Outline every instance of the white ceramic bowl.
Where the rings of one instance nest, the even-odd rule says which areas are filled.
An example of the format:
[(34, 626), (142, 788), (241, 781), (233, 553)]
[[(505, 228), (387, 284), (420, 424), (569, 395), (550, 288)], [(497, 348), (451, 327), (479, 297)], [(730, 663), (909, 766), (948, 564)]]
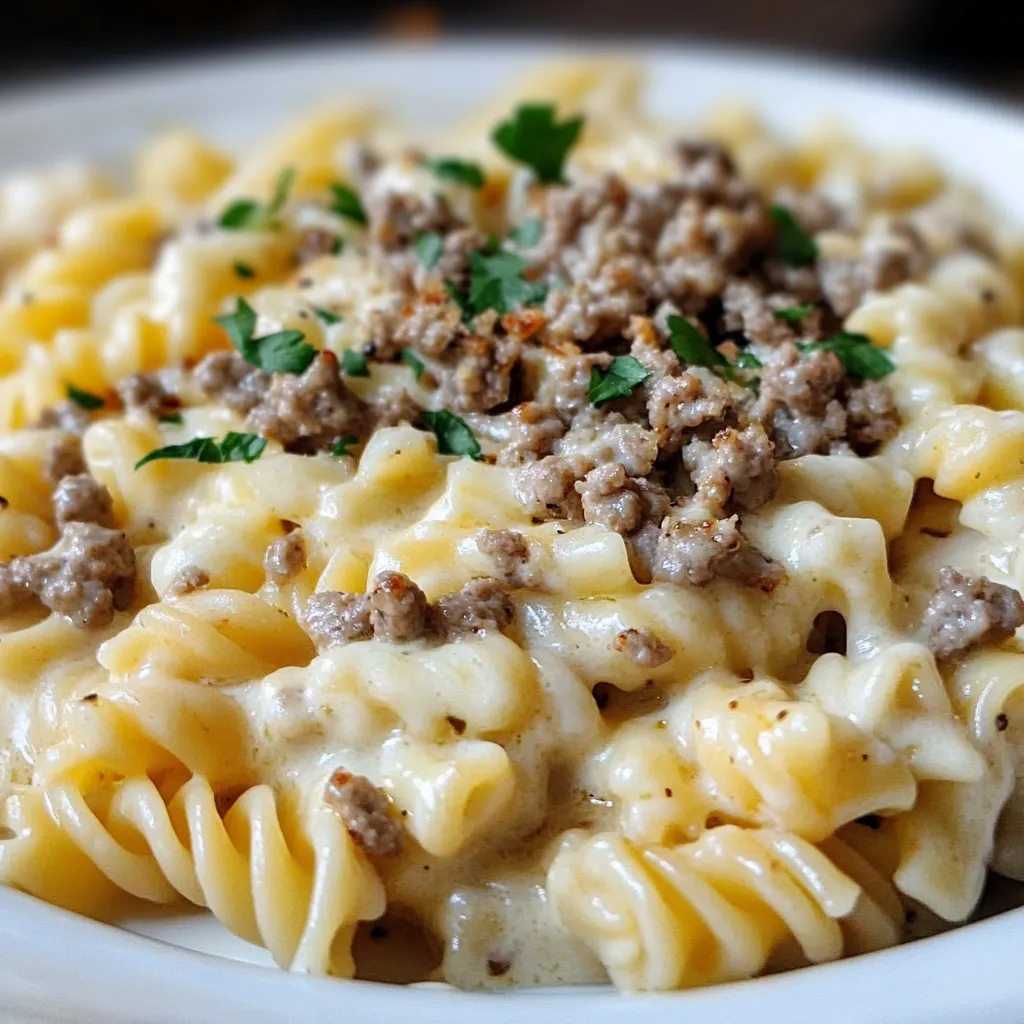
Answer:
[[(868, 1024), (1009, 1024), (1024, 1020), (1024, 908), (898, 949), (764, 979), (678, 994), (626, 998), (601, 989), (469, 994), (428, 986), (405, 988), (295, 976), (263, 966), (270, 958), (195, 917), (139, 919), (131, 926), (147, 938), (73, 916), (18, 893), (0, 889), (0, 1020), (103, 1024), (314, 1024), (369, 1019), (434, 1024), (562, 1023), (576, 1021), (678, 1024), (721, 1022), (749, 1024)], [(362, 45), (296, 49), (174, 65), (7, 94), (0, 108), (0, 171), (81, 155), (113, 167), (145, 137), (167, 123), (186, 124), (229, 144), (241, 143), (291, 114), (336, 93), (377, 97), (424, 130), (449, 122), (501, 83), (515, 68), (556, 52), (550, 47), (469, 42), (435, 48), (387, 49)], [(635, 52), (652, 74), (650, 102), (657, 112), (688, 119), (724, 95), (750, 97), (779, 130), (792, 130), (820, 113), (838, 113), (859, 136), (876, 143), (920, 144), (939, 157), (952, 172), (977, 182), (1013, 218), (1024, 224), (1024, 118), (1008, 109), (889, 77), (719, 49), (645, 46)]]

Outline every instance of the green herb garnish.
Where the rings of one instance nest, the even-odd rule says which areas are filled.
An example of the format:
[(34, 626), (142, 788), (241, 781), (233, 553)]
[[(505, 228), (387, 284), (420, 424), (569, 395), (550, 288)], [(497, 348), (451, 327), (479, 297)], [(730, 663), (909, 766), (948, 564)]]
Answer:
[(433, 172), (437, 177), (476, 189), (482, 188), (485, 182), (485, 178), (482, 168), (477, 163), (460, 160), (456, 158), (442, 158), (424, 159), (423, 164)]
[(317, 350), (305, 342), (303, 332), (296, 330), (284, 330), (258, 338), (253, 337), (257, 316), (255, 311), (244, 299), (238, 298), (234, 312), (213, 318), (214, 322), (224, 328), (232, 343), (249, 363), (271, 373), (302, 373), (315, 358)]
[(348, 450), (351, 445), (358, 443), (359, 439), (355, 436), (347, 435), (340, 438), (332, 444), (331, 453), (332, 456), (343, 456), (349, 454)]
[(758, 369), (762, 367), (762, 362), (750, 351), (745, 350), (738, 353), (735, 365), (743, 369)]
[(818, 255), (818, 248), (814, 239), (805, 233), (799, 225), (792, 214), (786, 207), (776, 204), (770, 207), (770, 214), (778, 229), (777, 238), (778, 248), (784, 262), (795, 267), (813, 264)]
[(587, 397), (590, 402), (597, 405), (610, 400), (629, 397), (636, 386), (651, 375), (651, 371), (632, 356), (617, 356), (612, 361), (607, 370), (603, 372), (596, 366), (592, 368)]
[(444, 250), (444, 239), (440, 234), (431, 232), (420, 232), (416, 237), (413, 243), (413, 249), (421, 265), (427, 270), (431, 270), (436, 265)]
[(462, 418), (446, 410), (442, 409), (437, 411), (423, 411), (421, 415), (424, 422), (437, 438), (438, 454), (468, 455), (475, 460), (480, 460), (481, 448), (470, 427)]
[(507, 238), (520, 248), (531, 248), (538, 243), (543, 234), (543, 221), (538, 217), (530, 217), (509, 231)]
[(330, 208), (332, 212), (362, 226), (368, 223), (366, 212), (358, 195), (350, 188), (341, 184), (332, 184), (330, 188), (332, 193)]
[(468, 323), (475, 315), (471, 304), (468, 297), (459, 288), (455, 282), (448, 278), (444, 278), (444, 286), (447, 293), (460, 309), (462, 320)]
[(667, 322), (669, 333), (669, 345), (681, 361), (686, 364), (703, 366), (724, 371), (731, 369), (729, 362), (711, 343), (699, 329), (686, 318), (676, 315), (668, 315)]
[(354, 377), (369, 377), (370, 375), (367, 361), (365, 356), (361, 353), (351, 350), (345, 350), (342, 355), (341, 363), (343, 371), (346, 375)]
[(801, 347), (806, 351), (824, 350), (834, 352), (842, 363), (848, 376), (857, 380), (867, 380), (878, 379), (886, 376), (895, 370), (895, 365), (887, 352), (876, 347), (867, 335), (842, 331), (825, 340)]
[(238, 276), (245, 279), (252, 279), (255, 275), (255, 270), (250, 265), (240, 262), (235, 262), (233, 265), (234, 272)]
[(342, 317), (328, 310), (322, 308), (314, 307), (313, 311), (316, 317), (325, 325), (330, 326), (341, 322)]
[(476, 252), (470, 252), (469, 257), (471, 272), (467, 305), (475, 316), (490, 308), (503, 315), (517, 305), (533, 305), (543, 302), (548, 290), (544, 284), (525, 280), (522, 275), (528, 266), (527, 261), (515, 254), (502, 252), (489, 256)]
[(202, 463), (221, 463), (239, 461), (250, 463), (258, 459), (266, 448), (267, 439), (255, 434), (229, 432), (219, 444), (215, 439), (208, 437), (197, 437), (183, 444), (166, 446), (150, 452), (135, 464), (136, 470), (151, 462), (159, 460), (190, 460)]
[(334, 236), (331, 243), (330, 250), (330, 254), (337, 255), (343, 251), (345, 246), (345, 240), (339, 236)]
[(170, 413), (159, 416), (159, 422), (164, 424), (179, 425), (183, 424), (183, 417), (181, 413)]
[(791, 324), (798, 324), (806, 316), (813, 312), (815, 308), (814, 304), (806, 304), (783, 309), (772, 310), (772, 315)]
[(400, 357), (403, 362), (412, 369), (416, 381), (418, 382), (426, 366), (411, 348), (405, 348), (401, 350)]
[(252, 199), (239, 199), (229, 204), (221, 214), (218, 223), (220, 227), (232, 230), (265, 230), (275, 226), (276, 217), (286, 203), (295, 175), (295, 168), (286, 168), (278, 175), (270, 201), (265, 203)]
[(531, 168), (540, 183), (562, 183), (564, 165), (569, 152), (579, 137), (584, 121), (583, 117), (571, 118), (559, 124), (555, 120), (556, 107), (552, 104), (520, 104), (509, 119), (498, 125), (492, 133), (492, 141), (510, 158)]
[(104, 407), (105, 401), (102, 397), (81, 389), (79, 389), (70, 384), (66, 384), (66, 395), (73, 403), (86, 410), (90, 411), (94, 411)]

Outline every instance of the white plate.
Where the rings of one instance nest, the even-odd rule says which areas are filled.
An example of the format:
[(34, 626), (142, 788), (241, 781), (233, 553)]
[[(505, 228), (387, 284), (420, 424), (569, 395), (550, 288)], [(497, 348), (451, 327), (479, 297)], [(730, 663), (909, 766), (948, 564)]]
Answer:
[[(625, 998), (600, 990), (525, 991), (509, 995), (475, 995), (428, 987), (401, 988), (300, 977), (223, 958), (268, 962), (265, 953), (209, 927), (197, 917), (140, 919), (132, 926), (163, 941), (143, 938), (65, 913), (17, 893), (0, 889), (0, 1020), (59, 1021), (63, 1024), (262, 1024), (340, 1022), (369, 1018), (433, 1024), (521, 1024), (564, 1024), (569, 1020), (655, 1024), (725, 1021), (747, 1024), (824, 1024), (840, 1020), (853, 1024), (1009, 1024), (1024, 1020), (1024, 909), (908, 946), (789, 974), (681, 994)], [(167, 123), (187, 124), (225, 143), (238, 144), (304, 107), (337, 93), (379, 98), (423, 131), (462, 114), (518, 67), (552, 53), (551, 47), (467, 43), (456, 46), (406, 50), (337, 46), (222, 58), (8, 94), (0, 112), (0, 171), (79, 155), (114, 166), (143, 138)], [(636, 52), (651, 72), (651, 106), (660, 113), (689, 119), (722, 95), (749, 96), (781, 131), (795, 129), (821, 113), (838, 113), (858, 135), (874, 142), (923, 145), (952, 171), (977, 183), (1015, 219), (1024, 223), (1024, 121), (1010, 110), (891, 78), (709, 48), (647, 48)]]

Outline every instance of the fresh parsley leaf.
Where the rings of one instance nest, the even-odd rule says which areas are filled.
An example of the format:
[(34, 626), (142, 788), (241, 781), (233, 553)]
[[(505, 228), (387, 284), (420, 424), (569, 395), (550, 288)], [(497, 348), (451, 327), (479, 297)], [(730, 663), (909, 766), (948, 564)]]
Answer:
[(370, 375), (367, 361), (365, 356), (361, 353), (351, 350), (347, 350), (343, 352), (341, 362), (343, 371), (346, 375), (354, 377), (369, 377)]
[(162, 423), (176, 425), (181, 425), (183, 422), (183, 417), (181, 413), (171, 413), (159, 416), (159, 422)]
[(401, 350), (400, 357), (402, 361), (412, 369), (415, 380), (419, 380), (426, 366), (411, 348), (405, 348)]
[(243, 461), (248, 464), (253, 462), (261, 456), (267, 445), (267, 439), (256, 434), (235, 432), (228, 432), (221, 443), (220, 448), (221, 462)]
[(328, 310), (322, 308), (314, 307), (314, 315), (325, 325), (330, 326), (341, 322), (342, 317)]
[(339, 236), (335, 236), (332, 241), (330, 249), (330, 254), (337, 255), (343, 251), (345, 246), (345, 240)]
[(887, 352), (876, 347), (866, 335), (841, 331), (826, 340), (806, 346), (805, 351), (812, 351), (820, 349), (834, 352), (843, 364), (848, 376), (857, 380), (867, 380), (878, 379), (886, 376), (895, 370), (895, 365)]
[(583, 117), (571, 118), (561, 123), (556, 122), (554, 104), (527, 104), (517, 106), (511, 117), (497, 126), (492, 134), (492, 141), (510, 158), (531, 168), (539, 181), (545, 184), (562, 182), (564, 165), (569, 152), (579, 137), (584, 121)]
[(271, 373), (302, 373), (315, 358), (317, 349), (305, 342), (303, 332), (296, 330), (284, 330), (259, 338), (253, 338), (257, 316), (255, 311), (244, 299), (238, 298), (234, 312), (213, 318), (214, 322), (224, 328), (232, 343), (249, 363)]
[(501, 252), (489, 257), (478, 252), (470, 252), (469, 259), (471, 271), (468, 304), (475, 316), (488, 309), (494, 309), (500, 314), (504, 314), (517, 305), (534, 305), (543, 301), (547, 293), (546, 285), (523, 279), (522, 274), (529, 264), (521, 257), (513, 253)]
[(183, 444), (167, 446), (153, 450), (135, 464), (136, 470), (151, 462), (159, 460), (187, 460), (215, 464), (234, 461), (252, 462), (260, 457), (267, 445), (266, 439), (254, 434), (228, 432), (221, 443), (210, 437), (196, 437)]
[(358, 443), (358, 437), (347, 435), (338, 439), (332, 446), (331, 451), (331, 456), (343, 456), (349, 454), (348, 449), (351, 445)]
[(797, 324), (806, 316), (815, 310), (815, 305), (811, 303), (788, 308), (773, 310), (773, 316), (786, 322), (792, 324)]
[(94, 411), (104, 407), (105, 401), (103, 398), (87, 391), (79, 389), (68, 383), (66, 390), (67, 397), (79, 407), (89, 411)]
[(332, 200), (330, 206), (331, 211), (357, 224), (364, 226), (368, 223), (366, 212), (358, 195), (350, 187), (340, 184), (332, 184), (330, 188), (332, 193)]
[(744, 387), (756, 397), (760, 395), (760, 377), (753, 377), (744, 383)]
[(603, 372), (596, 366), (592, 368), (587, 396), (589, 401), (596, 405), (611, 400), (630, 396), (637, 385), (650, 376), (651, 372), (632, 356), (618, 356), (613, 359), (607, 370)]
[(751, 352), (744, 350), (737, 355), (736, 362), (736, 366), (745, 369), (758, 369), (762, 367), (762, 362)]
[(421, 415), (424, 422), (437, 438), (438, 452), (441, 454), (468, 455), (475, 460), (480, 460), (481, 448), (470, 427), (462, 418), (446, 410), (442, 409), (437, 411), (424, 411)]
[(255, 271), (250, 265), (240, 262), (235, 262), (233, 265), (233, 269), (237, 276), (246, 279), (252, 279), (255, 275)]
[(444, 249), (444, 239), (440, 234), (431, 232), (420, 232), (416, 237), (413, 243), (413, 249), (421, 265), (427, 270), (431, 270), (437, 263)]
[(727, 359), (718, 352), (700, 330), (685, 318), (677, 315), (671, 315), (666, 319), (669, 330), (669, 345), (683, 363), (708, 367), (714, 369), (724, 369), (730, 367)]
[(770, 207), (770, 214), (778, 229), (777, 241), (780, 254), (787, 264), (798, 267), (812, 264), (818, 256), (818, 248), (814, 239), (805, 233), (799, 225), (792, 214), (786, 207), (776, 204)]
[(446, 291), (450, 298), (454, 301), (461, 311), (461, 317), (464, 322), (468, 322), (475, 315), (473, 311), (472, 306), (467, 296), (463, 294), (454, 281), (448, 278), (444, 278), (444, 284)]
[(485, 177), (482, 169), (479, 164), (454, 158), (443, 157), (439, 158), (425, 159), (423, 162), (437, 177), (476, 189), (482, 188), (485, 183)]
[(543, 221), (538, 217), (529, 217), (508, 232), (508, 239), (521, 248), (531, 248), (538, 243), (543, 234)]
[(285, 205), (295, 174), (294, 168), (286, 168), (278, 176), (270, 200), (265, 204), (257, 200), (247, 198), (237, 200), (229, 204), (221, 214), (218, 223), (220, 227), (233, 230), (259, 230), (273, 227), (277, 215)]

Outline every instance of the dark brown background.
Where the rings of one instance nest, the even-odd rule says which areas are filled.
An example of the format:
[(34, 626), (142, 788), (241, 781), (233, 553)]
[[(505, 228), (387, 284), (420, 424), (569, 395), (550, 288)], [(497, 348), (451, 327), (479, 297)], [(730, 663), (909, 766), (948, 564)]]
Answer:
[(843, 0), (827, 3), (810, 0), (442, 0), (436, 3), (347, 3), (343, 0), (159, 0), (137, 2), (52, 0), (35, 4), (22, 0), (0, 39), (0, 82), (24, 82), (61, 72), (139, 62), (182, 54), (306, 40), (322, 41), (355, 37), (457, 35), (478, 32), (490, 35), (581, 37), (608, 39), (655, 38), (662, 40), (698, 38), (773, 46), (910, 69), (1024, 97), (1024, 65), (1020, 60), (1024, 10), (1010, 0)]

